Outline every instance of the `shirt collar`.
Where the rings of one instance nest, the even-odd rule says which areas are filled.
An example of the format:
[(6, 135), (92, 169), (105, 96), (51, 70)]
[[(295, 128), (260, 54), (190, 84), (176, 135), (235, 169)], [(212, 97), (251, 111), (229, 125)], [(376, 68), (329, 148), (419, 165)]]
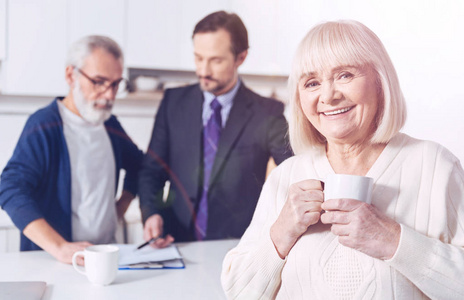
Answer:
[(203, 92), (205, 103), (208, 107), (214, 99), (215, 98), (216, 98), (223, 108), (232, 104), (234, 98), (240, 86), (241, 82), (240, 78), (239, 77), (236, 83), (232, 89), (228, 92), (227, 93), (216, 96), (210, 92), (204, 91)]

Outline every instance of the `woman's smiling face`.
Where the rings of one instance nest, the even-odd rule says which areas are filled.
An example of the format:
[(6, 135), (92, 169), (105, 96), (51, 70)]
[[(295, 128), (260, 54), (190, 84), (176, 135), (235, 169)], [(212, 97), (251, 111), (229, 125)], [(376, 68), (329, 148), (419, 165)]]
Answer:
[(310, 122), (329, 142), (344, 143), (353, 143), (367, 139), (376, 131), (375, 119), (379, 109), (380, 89), (377, 85), (377, 74), (369, 67), (337, 66), (329, 69), (310, 73), (302, 76), (298, 84), (298, 91), (302, 109), (306, 117)]

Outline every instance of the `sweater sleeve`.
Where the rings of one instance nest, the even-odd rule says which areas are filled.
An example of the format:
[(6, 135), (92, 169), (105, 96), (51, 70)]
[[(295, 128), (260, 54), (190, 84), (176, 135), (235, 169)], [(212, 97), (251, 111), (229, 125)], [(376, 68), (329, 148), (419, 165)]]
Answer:
[(2, 173), (0, 183), (0, 205), (8, 214), (14, 223), (21, 231), (31, 222), (37, 219), (44, 217), (35, 198), (35, 195), (42, 181), (48, 179), (44, 175), (46, 172), (46, 164), (51, 158), (45, 154), (46, 150), (49, 146), (47, 142), (47, 136), (44, 132), (43, 127), (38, 125), (30, 118), (27, 122), (19, 139), (12, 156)]
[(273, 171), (263, 187), (252, 221), (236, 248), (229, 251), (225, 257), (221, 277), (222, 285), (228, 299), (274, 299), (281, 282), (281, 273), (285, 263), (279, 256), (270, 237), (270, 227), (276, 220), (286, 193), (286, 188), (279, 189), (280, 178), (280, 166)]
[(422, 292), (432, 299), (464, 299), (464, 293), (464, 177), (464, 172), (458, 160), (456, 160), (453, 165), (451, 174), (447, 177), (447, 184), (444, 192), (446, 200), (447, 222), (447, 235), (438, 239), (429, 237), (401, 224), (401, 233), (399, 245), (395, 254), (387, 263), (401, 273), (417, 286)]

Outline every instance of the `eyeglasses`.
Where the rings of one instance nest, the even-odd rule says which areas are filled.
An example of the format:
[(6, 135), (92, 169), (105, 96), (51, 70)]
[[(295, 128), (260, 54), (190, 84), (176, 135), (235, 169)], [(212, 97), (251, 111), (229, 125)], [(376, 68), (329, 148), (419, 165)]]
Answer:
[(120, 94), (127, 91), (128, 89), (128, 82), (125, 78), (121, 78), (112, 82), (108, 80), (91, 78), (91, 77), (84, 72), (79, 68), (73, 66), (75, 70), (76, 70), (93, 84), (93, 88), (96, 93), (101, 94), (105, 93), (109, 89), (111, 88), (113, 92), (117, 93), (115, 94)]

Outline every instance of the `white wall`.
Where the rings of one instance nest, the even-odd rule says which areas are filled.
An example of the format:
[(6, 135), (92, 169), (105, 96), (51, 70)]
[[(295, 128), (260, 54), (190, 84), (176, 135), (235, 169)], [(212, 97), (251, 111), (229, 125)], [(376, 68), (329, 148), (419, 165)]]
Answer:
[(464, 162), (464, 139), (461, 135), (464, 131), (464, 121), (461, 114), (464, 109), (464, 91), (461, 87), (464, 80), (464, 1), (455, 0), (445, 1), (410, 0), (406, 1), (358, 1), (329, 1), (337, 4), (332, 6), (331, 18), (351, 18), (361, 21), (371, 28), (381, 39), (390, 55), (397, 70), (408, 107), (408, 120), (403, 131), (415, 137), (437, 141), (447, 147)]

